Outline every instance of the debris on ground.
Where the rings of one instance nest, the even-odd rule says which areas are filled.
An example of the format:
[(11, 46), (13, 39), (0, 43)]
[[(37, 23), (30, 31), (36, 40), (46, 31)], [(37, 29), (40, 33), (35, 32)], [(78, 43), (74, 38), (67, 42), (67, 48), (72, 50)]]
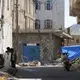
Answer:
[(32, 62), (20, 63), (19, 62), (19, 66), (41, 66), (41, 63), (38, 61), (32, 61)]

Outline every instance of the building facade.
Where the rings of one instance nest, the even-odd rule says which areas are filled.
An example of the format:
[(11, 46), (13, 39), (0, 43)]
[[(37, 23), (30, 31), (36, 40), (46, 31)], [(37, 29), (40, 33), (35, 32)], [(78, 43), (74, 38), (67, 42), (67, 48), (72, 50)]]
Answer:
[[(19, 33), (24, 33), (25, 31), (25, 33), (30, 30), (33, 30), (34, 29), (35, 15), (35, 7), (34, 0), (25, 0), (21, 1), (23, 0), (18, 0), (18, 5), (19, 3), (18, 8), (18, 23), (19, 29)], [(13, 23), (14, 21), (13, 26), (13, 32), (17, 31), (16, 30), (16, 28), (15, 24), (17, 23), (15, 21), (16, 17), (15, 19), (16, 11), (15, 13), (16, 7), (15, 8), (16, 0), (13, 0), (13, 16), (12, 14), (13, 18)]]
[[(27, 30), (28, 32), (33, 31), (34, 27), (35, 17), (35, 3), (34, 5), (35, 0), (25, 0), (21, 1), (23, 0), (18, 0), (18, 6), (16, 8), (16, 2), (17, 0), (0, 0), (0, 17), (2, 18), (1, 21), (3, 21), (3, 27), (0, 27), (0, 29), (2, 29), (0, 32), (1, 37), (0, 35), (0, 37), (2, 42), (1, 43), (3, 42), (2, 48), (3, 47), (5, 51), (6, 49), (6, 47), (12, 47), (12, 45), (15, 49), (16, 51), (16, 44), (17, 40), (16, 40), (18, 36), (19, 40), (19, 42), (21, 41), (25, 41), (27, 44), (26, 39), (27, 41), (26, 37), (25, 39), (23, 38), (22, 40), (21, 35), (23, 36), (25, 33), (27, 36)], [(17, 36), (17, 31), (16, 33), (17, 29), (16, 31), (17, 27), (16, 29), (16, 24), (18, 24), (17, 28), (18, 26), (18, 34), (20, 34), (20, 37), (19, 35)], [(19, 22), (16, 22), (16, 18), (18, 21)], [(17, 15), (19, 16), (16, 16)]]
[[(42, 51), (42, 55), (44, 55), (42, 56), (42, 60), (47, 61), (51, 61), (55, 59), (56, 57), (57, 51), (60, 50), (61, 44), (61, 39), (62, 41), (61, 36), (61, 34), (56, 31), (60, 30), (64, 30), (64, 18), (61, 17), (64, 15), (64, 0), (56, 0), (58, 1), (52, 0), (37, 0), (36, 3), (36, 14), (35, 18), (36, 16), (35, 25), (35, 29), (39, 31), (40, 33), (42, 44), (43, 42), (42, 46), (44, 46), (41, 51)], [(46, 49), (48, 51), (43, 51)], [(43, 31), (44, 32), (46, 33), (44, 35)], [(45, 56), (47, 57), (43, 57), (44, 56)], [(41, 32), (42, 30), (43, 32)]]
[(80, 4), (79, 5), (80, 1), (80, 0), (70, 0), (70, 16), (78, 17), (77, 18), (77, 24), (72, 25), (70, 28), (70, 33), (73, 37), (73, 39), (68, 41), (68, 45), (80, 45), (80, 6), (79, 8)]
[(64, 0), (56, 0), (58, 1), (52, 0), (37, 0), (36, 5), (36, 23), (40, 24), (41, 25), (35, 27), (40, 27), (40, 29), (44, 29), (46, 30), (49, 29), (47, 30), (51, 29), (53, 31), (61, 29), (64, 30)]
[[(13, 26), (13, 45), (16, 51), (17, 51), (17, 46), (16, 45), (18, 40), (18, 42), (19, 48), (18, 46), (19, 50), (19, 54), (18, 54), (20, 59), (19, 60), (21, 59), (21, 55), (24, 55), (22, 54), (23, 52), (24, 51), (20, 50), (22, 46), (21, 44), (24, 42), (25, 44), (32, 43), (34, 43), (30, 41), (29, 43), (28, 40), (29, 42), (28, 37), (29, 33), (33, 34), (32, 33), (34, 29), (35, 23), (35, 0), (25, 0), (21, 1), (23, 0), (18, 0), (18, 11), (16, 11), (16, 5), (15, 7), (16, 1), (17, 0), (13, 0), (12, 4), (13, 4), (12, 16), (13, 18), (12, 17), (13, 21), (13, 24), (12, 22)], [(31, 36), (31, 40), (33, 40), (32, 37), (34, 36)], [(15, 26), (18, 25), (18, 28)], [(18, 22), (16, 22), (17, 19)]]
[[(16, 46), (17, 40), (18, 38), (18, 44), (21, 44), (23, 42), (26, 44), (32, 44), (36, 43), (40, 45), (40, 60), (43, 62), (50, 62), (57, 57), (55, 57), (55, 56), (57, 52), (58, 51), (59, 51), (63, 41), (63, 38), (71, 38), (71, 36), (70, 36), (64, 32), (64, 16), (63, 18), (64, 14), (64, 0), (56, 0), (58, 1), (52, 0), (53, 1), (49, 0), (18, 0), (18, 5), (16, 8), (16, 0), (4, 0), (5, 2), (5, 7), (6, 9), (4, 15), (6, 16), (4, 17), (7, 22), (11, 22), (10, 23), (8, 23), (12, 25), (13, 35), (13, 46), (15, 49), (16, 51)], [(21, 50), (18, 55), (19, 55), (20, 60), (21, 58), (21, 53), (20, 55)], [(18, 25), (17, 27), (15, 26)], [(17, 10), (18, 8), (18, 12)], [(7, 17), (6, 15), (7, 13)]]
[[(1, 52), (2, 51), (3, 54), (5, 52), (7, 47), (12, 47), (12, 17), (10, 16), (11, 14), (11, 12), (8, 8), (7, 3), (6, 5), (7, 1), (5, 0), (0, 0), (0, 54)], [(7, 42), (6, 43), (6, 41), (7, 41)], [(2, 50), (1, 50), (1, 49), (2, 49)]]
[(67, 31), (72, 37), (72, 39), (66, 40), (65, 38), (65, 45), (80, 45), (80, 24), (75, 24), (71, 26), (69, 26), (71, 27), (67, 29)]
[[(39, 11), (36, 9), (35, 11), (35, 5), (37, 9), (37, 0), (36, 1), (32, 0), (27, 0), (21, 1), (23, 0), (18, 0), (18, 28), (19, 26), (18, 31), (18, 36), (16, 34), (16, 8), (15, 3), (16, 5), (16, 0), (9, 0), (9, 4), (11, 1), (12, 5), (13, 5), (11, 11), (12, 9), (12, 20), (13, 24), (12, 22), (13, 30), (13, 45), (15, 49), (16, 47), (16, 37), (18, 37), (19, 42), (18, 40), (19, 43), (24, 42), (26, 43), (24, 44), (34, 43), (38, 43), (40, 46), (40, 60), (44, 62), (47, 61), (45, 62), (49, 62), (53, 60), (58, 49), (60, 49), (61, 44), (61, 40), (63, 40), (59, 37), (62, 35), (58, 35), (63, 31), (60, 30), (63, 30), (64, 26), (63, 19), (65, 19), (60, 17), (64, 14), (61, 13), (65, 13), (61, 10), (63, 10), (62, 7), (63, 9), (63, 5), (58, 6), (58, 4), (62, 3), (58, 1), (59, 2), (55, 2), (53, 1), (55, 5), (49, 5), (51, 6), (54, 8), (54, 6), (55, 6), (55, 8), (57, 3), (57, 7), (61, 7), (60, 10), (61, 8), (60, 12), (61, 11), (60, 15), (58, 15), (57, 8), (55, 9), (52, 9), (52, 12), (51, 10), (44, 10), (46, 12), (43, 14), (46, 14), (46, 16), (42, 14), (44, 13), (42, 13), (43, 12), (44, 6), (40, 4), (42, 6), (43, 6), (42, 8), (41, 6), (41, 14), (38, 14)], [(40, 21), (36, 20), (38, 19), (38, 17), (42, 18), (42, 22), (43, 20), (42, 24), (41, 25), (42, 25), (41, 28), (37, 28), (39, 27), (39, 24), (36, 23)], [(45, 8), (47, 9), (48, 7), (47, 3), (45, 0), (44, 3), (46, 2), (46, 6)], [(57, 18), (61, 18), (62, 20), (63, 21), (59, 21), (59, 19)], [(44, 28), (44, 24), (43, 22), (45, 22), (45, 26)], [(53, 19), (53, 16), (54, 16), (55, 19)], [(49, 12), (48, 13), (48, 14), (45, 13)], [(45, 17), (44, 19), (43, 17), (44, 16)], [(42, 15), (43, 15), (43, 16), (40, 16)], [(52, 16), (50, 16), (51, 14)], [(57, 34), (56, 32), (57, 30)], [(56, 33), (56, 37), (55, 35)], [(50, 3), (51, 4), (51, 1)], [(48, 28), (49, 27), (51, 28)]]
[[(46, 43), (45, 46), (45, 47), (49, 48), (47, 49), (48, 51), (47, 55), (48, 55), (47, 59), (50, 57), (51, 60), (55, 59), (57, 57), (55, 56), (60, 49), (60, 48), (63, 44), (63, 39), (66, 38), (70, 38), (70, 36), (64, 32), (65, 28), (64, 26), (65, 24), (65, 17), (64, 19), (65, 11), (65, 3), (64, 5), (65, 0), (37, 0), (36, 3), (36, 16), (35, 25), (35, 29), (39, 31), (41, 35), (42, 32), (40, 31), (44, 31), (45, 33), (45, 35), (49, 35), (51, 38), (52, 39), (45, 37), (47, 36), (44, 36), (45, 38), (44, 42), (46, 40), (50, 41), (48, 43), (49, 43), (48, 46), (47, 46), (47, 42), (44, 43)], [(43, 50), (41, 51), (44, 51), (44, 47), (42, 48)], [(50, 43), (53, 45), (49, 45)], [(44, 52), (43, 53), (44, 55)], [(44, 58), (45, 60), (45, 57)]]

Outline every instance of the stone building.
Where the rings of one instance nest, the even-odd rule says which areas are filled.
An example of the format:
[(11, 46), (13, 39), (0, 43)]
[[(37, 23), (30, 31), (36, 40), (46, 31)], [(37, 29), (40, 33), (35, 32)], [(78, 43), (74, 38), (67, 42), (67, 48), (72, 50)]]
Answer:
[(79, 5), (80, 1), (80, 0), (70, 0), (70, 16), (78, 17), (77, 18), (77, 24), (73, 24), (70, 28), (70, 33), (73, 38), (74, 39), (72, 39), (67, 42), (68, 44), (66, 45), (80, 45), (80, 6), (79, 8), (80, 4)]
[[(36, 16), (35, 25), (35, 29), (38, 30), (41, 36), (44, 35), (45, 39), (46, 40), (42, 40), (44, 39), (42, 36), (41, 40), (46, 41), (42, 43), (46, 46), (44, 47), (43, 47), (41, 51), (44, 51), (45, 47), (47, 47), (47, 51), (48, 49), (47, 54), (48, 55), (47, 58), (48, 60), (48, 58), (51, 59), (51, 60), (56, 58), (55, 55), (56, 55), (58, 50), (60, 50), (61, 45), (62, 47), (62, 42), (64, 38), (68, 39), (66, 38), (71, 38), (71, 36), (64, 32), (65, 30), (65, 26), (64, 28), (65, 24), (65, 19), (64, 15), (65, 17), (65, 11), (64, 13), (65, 9), (65, 3), (64, 5), (65, 0), (56, 0), (58, 1), (52, 0), (37, 0), (36, 3)], [(49, 44), (48, 45), (46, 44), (48, 39), (49, 43), (48, 41)], [(51, 37), (49, 38), (45, 37), (47, 36)], [(43, 54), (46, 53), (46, 52), (42, 52)], [(45, 32), (45, 34), (42, 33)]]
[[(19, 28), (17, 33), (16, 30), (16, 0), (5, 0), (7, 1), (6, 3), (7, 7), (7, 11), (11, 13), (9, 15), (8, 13), (8, 18), (5, 19), (7, 20), (10, 16), (12, 21), (13, 37), (13, 45), (16, 50), (17, 36), (18, 38), (18, 44), (22, 42), (25, 42), (25, 44), (32, 43), (30, 44), (37, 43), (40, 45), (40, 57), (41, 61), (46, 62), (51, 62), (54, 58), (55, 60), (55, 56), (57, 52), (57, 50), (59, 50), (62, 44), (63, 40), (63, 38), (72, 38), (71, 36), (64, 32), (64, 16), (62, 19), (62, 17), (64, 14), (64, 0), (58, 0), (58, 2), (54, 2), (54, 0), (52, 0), (55, 4), (56, 5), (52, 6), (53, 4), (48, 0), (49, 1), (45, 0), (41, 0), (42, 2), (42, 5), (41, 3), (37, 3), (38, 0), (18, 0), (18, 28)], [(36, 9), (38, 6), (39, 9), (41, 4), (41, 9), (40, 11)], [(40, 24), (39, 18), (42, 19), (41, 22), (41, 28), (39, 22)], [(59, 16), (57, 12), (58, 11), (59, 10)], [(44, 27), (44, 22), (45, 22), (45, 26)], [(45, 5), (43, 5), (44, 2)], [(57, 11), (56, 11), (57, 8), (58, 10)], [(46, 1), (46, 5), (45, 3)], [(38, 4), (40, 5), (37, 5)], [(36, 5), (36, 8), (35, 7)], [(47, 7), (44, 7), (45, 6)], [(6, 13), (5, 14), (6, 16)], [(44, 20), (45, 18), (45, 21)]]
[(71, 28), (68, 28), (68, 31), (69, 33), (72, 37), (72, 39), (71, 39), (66, 40), (65, 38), (65, 45), (80, 45), (80, 24), (75, 24), (69, 27)]

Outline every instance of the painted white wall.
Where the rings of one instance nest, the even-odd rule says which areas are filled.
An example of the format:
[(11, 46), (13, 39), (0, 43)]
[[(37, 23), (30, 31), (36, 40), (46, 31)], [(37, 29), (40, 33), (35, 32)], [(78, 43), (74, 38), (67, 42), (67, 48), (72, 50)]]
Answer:
[[(52, 0), (53, 2), (53, 9), (51, 10), (45, 10), (45, 1), (47, 0), (38, 0), (42, 2), (41, 7), (41, 9), (36, 11), (36, 19), (42, 20), (41, 21), (41, 29), (45, 28), (44, 27), (44, 20), (49, 19), (51, 19), (53, 22), (53, 30), (57, 30), (57, 29), (61, 28), (61, 25), (64, 30), (64, 0), (55, 0), (57, 1), (53, 0)], [(55, 2), (54, 3), (54, 1), (55, 1)]]
[(5, 22), (3, 26), (3, 40), (2, 37), (2, 29), (0, 32), (0, 54), (3, 54), (6, 50), (7, 47), (12, 47), (12, 26), (8, 23)]
[(4, 37), (3, 42), (3, 50), (5, 53), (6, 47), (12, 47), (12, 27), (9, 23), (5, 22), (3, 26), (3, 33)]
[(9, 3), (7, 2), (8, 0), (5, 0), (4, 7), (4, 19), (3, 32), (4, 39), (3, 40), (3, 50), (5, 53), (6, 47), (12, 47), (12, 6), (13, 8), (12, 4), (12, 0), (9, 0)]
[[(0, 54), (3, 54), (5, 51), (6, 50), (6, 47), (12, 47), (12, 18), (11, 18), (11, 8), (12, 8), (11, 5), (9, 4), (9, 6), (7, 5), (7, 0), (5, 0), (5, 3), (4, 3), (4, 24), (3, 24), (3, 39), (2, 39), (2, 30), (0, 31)], [(0, 7), (0, 14), (1, 14), (1, 7)], [(10, 3), (11, 0), (9, 0), (9, 3)], [(9, 7), (9, 10), (8, 10), (8, 7)], [(0, 26), (2, 26), (0, 25)], [(2, 1), (2, 0), (1, 0)], [(0, 5), (1, 6), (1, 5)]]

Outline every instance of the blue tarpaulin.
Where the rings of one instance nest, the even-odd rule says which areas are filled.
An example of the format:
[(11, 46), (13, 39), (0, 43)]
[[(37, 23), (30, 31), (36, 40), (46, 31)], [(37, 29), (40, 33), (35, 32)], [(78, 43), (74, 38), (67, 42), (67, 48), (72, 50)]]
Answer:
[(64, 53), (68, 53), (68, 56), (69, 60), (73, 60), (80, 57), (80, 45), (75, 45), (71, 46), (67, 46), (61, 47), (63, 55)]
[[(37, 60), (38, 62), (40, 59), (40, 46), (24, 46), (24, 56), (25, 56), (24, 58), (24, 62)], [(25, 58), (26, 56), (28, 58)]]

